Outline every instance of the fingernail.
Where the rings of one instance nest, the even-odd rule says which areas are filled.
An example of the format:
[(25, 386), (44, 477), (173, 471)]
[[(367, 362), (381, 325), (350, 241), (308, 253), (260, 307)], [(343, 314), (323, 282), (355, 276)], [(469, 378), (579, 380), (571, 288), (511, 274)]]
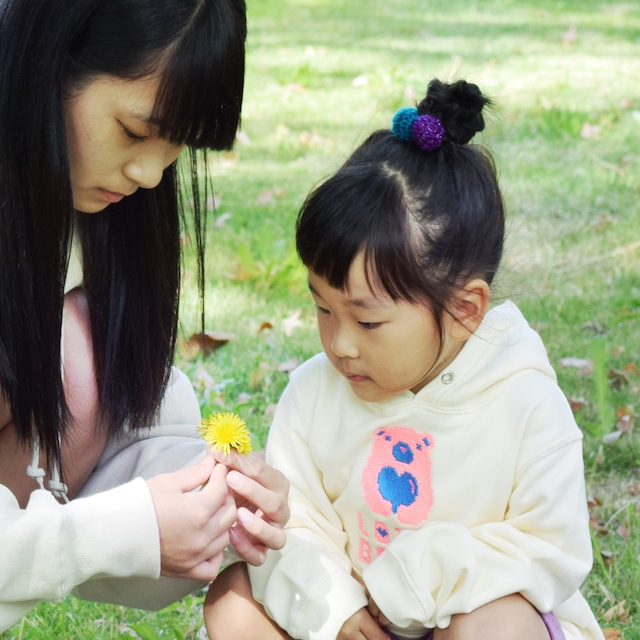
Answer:
[(227, 475), (227, 483), (232, 489), (239, 490), (243, 487), (244, 483), (244, 479), (242, 474), (234, 471), (230, 471)]
[(248, 525), (253, 517), (253, 513), (252, 515), (247, 509), (242, 507), (238, 509), (237, 518), (240, 522), (244, 526)]

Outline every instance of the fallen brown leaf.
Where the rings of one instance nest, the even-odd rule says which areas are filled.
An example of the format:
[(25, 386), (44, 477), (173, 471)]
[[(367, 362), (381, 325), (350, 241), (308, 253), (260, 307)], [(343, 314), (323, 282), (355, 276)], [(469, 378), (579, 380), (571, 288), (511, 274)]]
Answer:
[(626, 601), (627, 600), (623, 600), (613, 606), (602, 614), (602, 619), (606, 622), (618, 621), (624, 623), (628, 622), (630, 613), (629, 609), (625, 607)]
[(627, 540), (629, 536), (629, 531), (628, 527), (621, 525), (617, 530), (618, 535), (620, 535), (623, 539)]
[(290, 316), (282, 321), (283, 326), (284, 330), (286, 336), (290, 336), (295, 329), (303, 326), (303, 322), (301, 320), (301, 311), (297, 310)]
[(608, 377), (610, 381), (613, 388), (618, 390), (625, 386), (629, 384), (629, 376), (627, 372), (623, 369), (610, 369), (608, 373)]
[(599, 498), (595, 497), (589, 497), (587, 500), (587, 505), (590, 510), (595, 507), (597, 507), (602, 506), (602, 502)]
[(207, 356), (220, 347), (235, 339), (235, 335), (227, 332), (211, 331), (206, 331), (199, 333), (195, 333), (186, 339), (179, 340), (178, 344), (178, 348), (183, 358), (191, 360), (200, 355)]
[(604, 525), (599, 522), (597, 516), (592, 516), (590, 519), (590, 526), (592, 530), (596, 532), (607, 536), (610, 532)]
[(632, 432), (634, 425), (636, 416), (634, 407), (631, 405), (626, 405), (619, 407), (616, 411), (617, 425), (617, 429), (624, 432)]
[(573, 414), (575, 415), (580, 409), (586, 405), (586, 399), (582, 397), (569, 397), (568, 400)]
[(611, 551), (607, 550), (601, 550), (600, 554), (601, 554), (602, 559), (605, 566), (610, 566), (614, 564), (615, 560)]

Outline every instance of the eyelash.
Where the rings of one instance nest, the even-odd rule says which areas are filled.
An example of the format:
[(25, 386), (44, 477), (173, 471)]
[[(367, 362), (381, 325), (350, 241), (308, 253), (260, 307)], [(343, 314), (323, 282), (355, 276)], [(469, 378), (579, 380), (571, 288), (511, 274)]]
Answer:
[(359, 322), (358, 324), (365, 330), (370, 331), (376, 329), (382, 325), (382, 323), (377, 322)]
[[(358, 322), (359, 326), (365, 330), (368, 331), (376, 329), (384, 323), (378, 322)], [(330, 311), (316, 304), (317, 311), (324, 315), (330, 315)]]
[(134, 141), (143, 141), (147, 139), (147, 136), (141, 136), (135, 133), (129, 129), (121, 122), (119, 122), (121, 128), (124, 134), (130, 139)]

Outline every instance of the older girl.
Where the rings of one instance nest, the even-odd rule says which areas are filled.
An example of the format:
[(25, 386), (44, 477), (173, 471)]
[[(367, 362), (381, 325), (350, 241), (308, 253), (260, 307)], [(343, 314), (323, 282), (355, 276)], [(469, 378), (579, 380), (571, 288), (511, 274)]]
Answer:
[(244, 77), (245, 8), (243, 0), (0, 0), (0, 549), (0, 631), (10, 626), (41, 600), (59, 601), (72, 590), (86, 598), (158, 609), (216, 577), (228, 542), (249, 562), (262, 562), (266, 548), (283, 545), (287, 484), (282, 475), (255, 458), (228, 458), (218, 466), (195, 435), (200, 409), (186, 377), (171, 367), (177, 330), (183, 186), (176, 159), (187, 147), (187, 193), (194, 200), (192, 225), (202, 277), (205, 184), (199, 184), (195, 151), (230, 149), (239, 123)]

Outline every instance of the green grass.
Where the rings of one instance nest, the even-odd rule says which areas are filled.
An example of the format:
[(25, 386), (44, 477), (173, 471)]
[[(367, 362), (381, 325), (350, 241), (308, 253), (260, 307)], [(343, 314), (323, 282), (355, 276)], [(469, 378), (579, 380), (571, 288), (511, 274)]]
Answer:
[[(602, 437), (615, 430), (615, 411), (628, 405), (637, 408), (640, 359), (640, 163), (640, 5), (633, 1), (521, 0), (250, 0), (247, 81), (241, 138), (233, 152), (213, 159), (218, 207), (211, 215), (206, 329), (233, 332), (236, 338), (202, 362), (178, 360), (197, 388), (204, 412), (220, 407), (240, 411), (252, 427), (257, 447), (264, 443), (273, 406), (286, 383), (290, 367), (320, 350), (313, 310), (306, 291), (305, 276), (295, 260), (292, 239), (296, 211), (311, 187), (334, 169), (373, 128), (388, 127), (394, 109), (412, 104), (433, 77), (470, 79), (495, 98), (496, 107), (480, 140), (494, 151), (509, 212), (506, 255), (495, 298), (513, 298), (542, 336), (567, 396), (583, 404), (575, 416), (585, 435), (585, 465), (594, 521), (594, 568), (583, 589), (603, 626), (618, 628), (626, 639), (640, 640), (640, 605), (637, 598), (640, 570), (640, 438), (634, 431), (609, 444)], [(69, 599), (57, 606), (43, 604), (1, 638), (202, 638), (200, 594), (156, 615)], [(186, 272), (183, 299), (182, 331), (185, 336), (198, 329), (193, 275)], [(592, 373), (562, 364), (564, 358), (594, 359)], [(613, 385), (609, 373), (622, 370), (626, 374)]]

